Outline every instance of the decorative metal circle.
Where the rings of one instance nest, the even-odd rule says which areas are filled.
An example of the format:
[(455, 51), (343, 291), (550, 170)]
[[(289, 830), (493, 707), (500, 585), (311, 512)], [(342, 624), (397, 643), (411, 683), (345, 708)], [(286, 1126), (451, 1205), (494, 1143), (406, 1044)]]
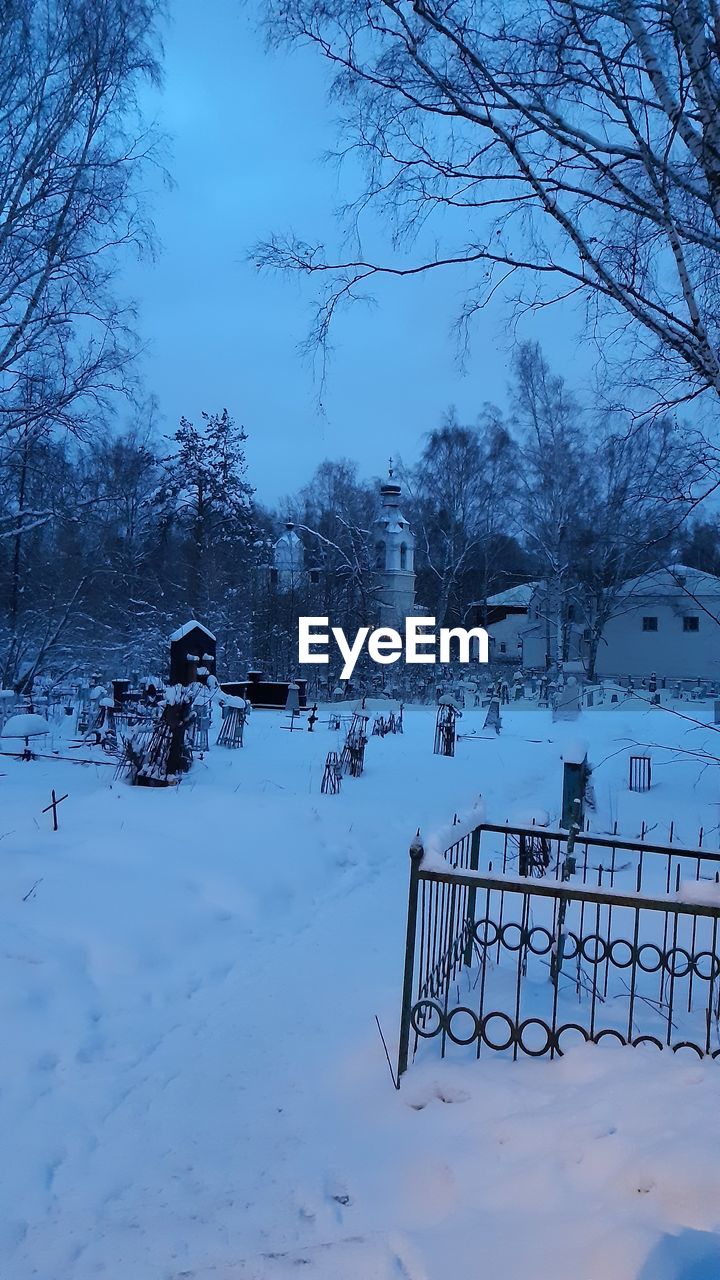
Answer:
[[(540, 955), (546, 955), (552, 948), (553, 938), (549, 930), (541, 926), (534, 926), (529, 932), (527, 940), (528, 948), (533, 954)], [(535, 945), (534, 940), (537, 935), (541, 935), (546, 944), (542, 946)]]
[(595, 1034), (592, 1038), (594, 1043), (599, 1044), (604, 1039), (609, 1037), (617, 1040), (621, 1045), (625, 1046), (627, 1042), (626, 1038), (618, 1030), (611, 1028), (605, 1028)]
[(685, 1049), (689, 1049), (694, 1051), (698, 1058), (702, 1058), (705, 1056), (702, 1049), (694, 1043), (689, 1041), (683, 1041), (672, 1046), (673, 1053), (676, 1053), (680, 1050)]
[[(663, 967), (664, 959), (662, 951), (655, 944), (649, 943), (645, 943), (638, 948), (637, 962), (640, 969), (647, 973), (653, 973), (657, 972)], [(657, 958), (657, 963), (653, 965), (643, 963), (643, 952), (653, 952)]]
[[(499, 1011), (487, 1014), (482, 1020), (480, 1031), (481, 1038), (488, 1046), (488, 1047), (497, 1051), (502, 1051), (508, 1048), (515, 1042), (516, 1036), (516, 1029), (514, 1024), (509, 1016)], [(487, 1031), (488, 1023), (493, 1019), (499, 1019), (503, 1021), (508, 1028), (508, 1039), (503, 1043), (496, 1043), (488, 1036)]]
[[(610, 945), (610, 961), (615, 967), (623, 969), (629, 967), (637, 957), (635, 950), (632, 944), (623, 939), (614, 939)], [(628, 953), (628, 959), (622, 960), (617, 958), (616, 948), (625, 947)]]
[[(423, 1038), (432, 1038), (438, 1035), (442, 1029), (443, 1017), (442, 1009), (433, 1001), (428, 999), (421, 999), (413, 1007), (411, 1013), (411, 1024), (417, 1035)], [(421, 1022), (421, 1018), (428, 1013), (437, 1015), (437, 1024), (430, 1023), (430, 1030)]]
[[(524, 1053), (532, 1057), (540, 1057), (545, 1055), (550, 1049), (553, 1044), (554, 1040), (553, 1034), (550, 1027), (542, 1020), (538, 1018), (528, 1018), (520, 1024), (517, 1030), (517, 1042)], [(524, 1041), (523, 1036), (527, 1028), (533, 1026), (537, 1026), (541, 1027), (545, 1035), (545, 1043), (540, 1049), (528, 1047)]]
[[(526, 931), (518, 924), (514, 922), (509, 922), (503, 926), (500, 932), (501, 941), (504, 947), (511, 951), (519, 951), (526, 941)], [(514, 944), (508, 940), (511, 930), (517, 930), (518, 943)]]
[[(606, 959), (608, 952), (608, 947), (606, 942), (599, 934), (591, 934), (583, 938), (581, 944), (581, 955), (587, 962), (596, 966), (601, 963)], [(589, 948), (589, 944), (593, 944), (594, 952), (590, 952)]]
[[(670, 975), (675, 978), (681, 978), (686, 976), (690, 973), (692, 966), (692, 959), (689, 952), (685, 949), (681, 947), (672, 947), (666, 954), (664, 958), (665, 966)], [(676, 957), (682, 957), (685, 963), (684, 968), (678, 968), (676, 962)]]
[(569, 1023), (557, 1028), (555, 1035), (556, 1044), (558, 1053), (562, 1056), (564, 1052), (561, 1045), (561, 1039), (564, 1033), (571, 1031), (578, 1031), (582, 1037), (583, 1042), (586, 1043), (589, 1039), (589, 1033), (587, 1029), (579, 1024), (575, 1024)]
[(664, 1047), (663, 1043), (656, 1037), (649, 1035), (641, 1035), (631, 1042), (633, 1047), (638, 1047), (643, 1044), (651, 1044), (658, 1049), (662, 1051)]
[[(564, 933), (563, 950), (563, 960), (571, 960), (577, 957), (580, 945), (578, 936), (571, 932)], [(569, 950), (569, 944), (571, 941), (574, 945), (574, 950)]]
[[(499, 934), (498, 925), (488, 917), (475, 922), (473, 930), (474, 937), (480, 947), (492, 946), (497, 942)], [(480, 936), (480, 930), (484, 931), (483, 937)], [(490, 937), (490, 930), (495, 932)]]
[[(720, 958), (711, 951), (702, 951), (695, 954), (693, 958), (693, 969), (697, 976), (703, 980), (708, 981), (714, 981), (720, 974)], [(708, 972), (703, 973), (699, 962), (706, 959), (709, 961)]]
[[(446, 1022), (446, 1029), (448, 1037), (455, 1043), (459, 1045), (470, 1045), (480, 1034), (480, 1025), (477, 1017), (473, 1010), (465, 1006), (458, 1006), (451, 1011), (448, 1016)], [(470, 1035), (466, 1037), (459, 1036), (453, 1029), (453, 1020), (459, 1015), (466, 1015), (472, 1020), (472, 1031)]]

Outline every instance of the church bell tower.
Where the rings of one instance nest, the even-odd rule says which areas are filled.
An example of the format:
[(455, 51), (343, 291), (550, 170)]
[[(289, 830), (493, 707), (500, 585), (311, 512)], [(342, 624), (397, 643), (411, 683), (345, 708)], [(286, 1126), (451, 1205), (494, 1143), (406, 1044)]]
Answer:
[(415, 539), (407, 521), (400, 511), (401, 486), (395, 480), (391, 459), (388, 478), (380, 487), (380, 509), (373, 526), (375, 568), (379, 579), (380, 620), (382, 625), (402, 629), (406, 617), (413, 614), (415, 601), (415, 584), (414, 561)]

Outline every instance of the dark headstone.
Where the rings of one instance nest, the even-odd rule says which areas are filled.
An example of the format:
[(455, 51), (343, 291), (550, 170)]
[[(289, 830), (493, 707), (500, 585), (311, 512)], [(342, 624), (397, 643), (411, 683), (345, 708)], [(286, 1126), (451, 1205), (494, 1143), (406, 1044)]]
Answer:
[(205, 683), (209, 675), (216, 675), (216, 640), (212, 633), (198, 621), (191, 620), (176, 630), (170, 637), (170, 684), (187, 686), (197, 681)]

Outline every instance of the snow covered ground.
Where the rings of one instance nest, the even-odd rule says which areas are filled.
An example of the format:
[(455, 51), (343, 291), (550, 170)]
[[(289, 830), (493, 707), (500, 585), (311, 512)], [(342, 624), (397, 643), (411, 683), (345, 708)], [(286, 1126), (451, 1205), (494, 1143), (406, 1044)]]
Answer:
[[(313, 734), (286, 732), (280, 713), (254, 713), (241, 751), (212, 750), (176, 790), (152, 791), (112, 782), (111, 768), (0, 758), (1, 1075), (0, 1080), (0, 1276), (5, 1280), (283, 1280), (303, 1274), (314, 1280), (480, 1280), (718, 1280), (720, 1269), (720, 1065), (605, 1045), (574, 1049), (559, 1061), (509, 1061), (496, 1055), (468, 1065), (449, 1062), (411, 1066), (399, 1093), (393, 1089), (374, 1018), (377, 1013), (394, 1056), (400, 1000), (410, 839), (444, 825), (482, 795), (491, 819), (522, 819), (544, 809), (554, 821), (560, 807), (561, 753), (569, 737), (587, 739), (598, 803), (592, 827), (635, 835), (644, 819), (664, 841), (672, 819), (677, 840), (720, 846), (717, 769), (671, 750), (652, 749), (655, 784), (649, 797), (626, 791), (629, 746), (712, 747), (718, 735), (638, 704), (591, 710), (575, 726), (553, 725), (548, 711), (504, 709), (502, 737), (460, 741), (454, 760), (432, 756), (434, 708), (406, 708), (404, 737), (370, 738), (363, 778), (345, 779), (339, 797), (319, 794), (325, 753), (340, 746), (339, 736), (320, 723)], [(53, 789), (64, 795), (57, 834), (43, 809)], [(460, 732), (479, 731), (484, 712), (466, 711)]]

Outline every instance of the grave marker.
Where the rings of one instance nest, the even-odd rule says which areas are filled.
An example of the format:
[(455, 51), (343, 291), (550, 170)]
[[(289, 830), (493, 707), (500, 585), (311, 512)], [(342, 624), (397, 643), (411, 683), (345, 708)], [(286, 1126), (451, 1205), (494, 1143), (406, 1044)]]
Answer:
[(41, 811), (43, 813), (47, 813), (52, 809), (53, 819), (53, 830), (58, 831), (57, 807), (68, 797), (68, 793), (58, 798), (56, 795), (54, 788), (51, 792), (51, 803)]

